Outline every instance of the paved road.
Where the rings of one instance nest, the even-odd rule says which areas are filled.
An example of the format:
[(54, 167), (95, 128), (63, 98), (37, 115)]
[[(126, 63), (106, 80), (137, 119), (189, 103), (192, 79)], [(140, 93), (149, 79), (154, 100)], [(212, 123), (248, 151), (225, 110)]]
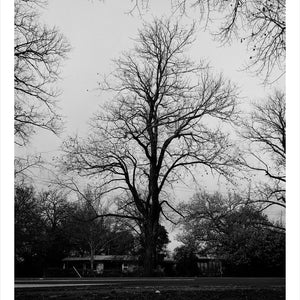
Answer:
[(260, 278), (238, 277), (218, 277), (180, 278), (176, 277), (152, 278), (126, 278), (119, 278), (55, 278), (39, 279), (35, 278), (27, 279), (15, 279), (15, 289), (27, 289), (34, 288), (32, 289), (55, 288), (66, 288), (70, 287), (79, 288), (98, 287), (96, 288), (119, 287), (159, 287), (157, 286), (172, 287), (181, 286), (208, 289), (215, 288), (285, 288), (285, 278), (269, 278), (264, 277)]

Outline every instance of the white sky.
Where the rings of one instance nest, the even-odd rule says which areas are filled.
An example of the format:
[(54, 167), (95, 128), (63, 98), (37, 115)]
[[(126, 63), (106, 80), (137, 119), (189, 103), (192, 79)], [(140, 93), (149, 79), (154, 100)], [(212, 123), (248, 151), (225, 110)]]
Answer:
[[(109, 100), (105, 95), (96, 90), (97, 82), (101, 81), (102, 76), (113, 70), (112, 59), (119, 57), (122, 51), (131, 49), (134, 43), (132, 39), (136, 37), (137, 30), (142, 26), (143, 19), (149, 21), (155, 16), (169, 16), (171, 12), (171, 5), (166, 1), (152, 0), (150, 10), (141, 17), (137, 14), (131, 15), (126, 13), (133, 6), (130, 0), (123, 1), (113, 0), (105, 1), (73, 0), (51, 0), (40, 19), (47, 24), (57, 26), (71, 44), (72, 50), (69, 54), (69, 58), (64, 64), (61, 75), (62, 79), (58, 84), (62, 91), (59, 104), (62, 114), (66, 116), (66, 127), (62, 137), (74, 133), (85, 134), (87, 129), (87, 122), (100, 105)], [(251, 76), (245, 72), (238, 71), (244, 64), (247, 54), (244, 49), (244, 45), (238, 42), (231, 46), (221, 47), (217, 42), (213, 42), (209, 33), (198, 30), (197, 39), (189, 54), (196, 61), (205, 58), (217, 72), (223, 72), (226, 77), (230, 79), (240, 87), (242, 97), (248, 97), (242, 100), (246, 102), (257, 99), (264, 98), (269, 89), (262, 86), (258, 78)], [(50, 133), (43, 131), (32, 139), (32, 148), (40, 152), (56, 150), (62, 141)], [(193, 22), (191, 18), (183, 17), (182, 22), (187, 25)]]

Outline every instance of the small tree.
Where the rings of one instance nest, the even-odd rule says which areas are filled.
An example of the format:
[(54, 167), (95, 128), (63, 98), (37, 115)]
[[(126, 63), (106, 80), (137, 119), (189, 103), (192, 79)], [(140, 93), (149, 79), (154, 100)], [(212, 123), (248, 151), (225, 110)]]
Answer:
[(76, 210), (73, 216), (72, 220), (72, 224), (70, 229), (73, 241), (76, 247), (79, 252), (86, 254), (87, 252), (90, 257), (90, 269), (93, 270), (94, 268), (94, 257), (99, 251), (103, 252), (108, 244), (111, 238), (111, 232), (110, 227), (111, 223), (109, 219), (97, 218), (98, 214), (105, 213), (105, 208), (102, 206), (97, 194), (93, 193), (92, 189), (88, 188), (85, 192), (79, 195), (79, 204), (76, 205)]
[[(167, 199), (162, 199), (161, 195), (165, 188), (182, 179), (185, 171), (190, 172), (196, 165), (229, 177), (231, 150), (228, 138), (217, 125), (219, 120), (229, 121), (234, 117), (236, 95), (233, 86), (221, 76), (215, 78), (204, 64), (198, 65), (187, 58), (184, 54), (185, 50), (193, 41), (194, 27), (187, 29), (181, 28), (177, 23), (173, 24), (170, 20), (154, 20), (153, 24), (146, 24), (139, 33), (136, 45), (132, 52), (126, 53), (120, 59), (115, 60), (114, 85), (106, 84), (107, 89), (115, 92), (115, 97), (105, 108), (105, 112), (96, 114), (91, 123), (91, 133), (86, 141), (81, 141), (75, 137), (65, 142), (63, 148), (65, 152), (63, 163), (68, 171), (75, 171), (84, 176), (97, 176), (108, 191), (130, 192), (133, 204), (140, 214), (136, 216), (119, 214), (120, 217), (127, 217), (141, 223), (145, 250), (144, 270), (146, 274), (151, 274), (155, 263), (157, 239), (161, 214), (165, 206), (174, 209)], [(214, 119), (216, 125), (212, 128), (208, 126)]]
[(67, 200), (67, 194), (62, 191), (54, 189), (49, 189), (51, 190), (44, 191), (39, 194), (38, 199), (39, 205), (41, 209), (40, 213), (47, 227), (54, 231), (67, 219), (72, 212), (72, 206)]

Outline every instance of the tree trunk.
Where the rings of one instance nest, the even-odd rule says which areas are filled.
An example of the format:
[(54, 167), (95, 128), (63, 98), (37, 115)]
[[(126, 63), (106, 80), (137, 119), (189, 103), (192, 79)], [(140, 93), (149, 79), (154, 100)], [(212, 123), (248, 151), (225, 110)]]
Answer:
[(155, 267), (154, 262), (154, 245), (148, 241), (145, 245), (145, 249), (144, 266), (144, 276), (152, 276), (154, 272)]
[(146, 226), (144, 234), (144, 247), (145, 245), (144, 254), (144, 276), (153, 276), (156, 266), (156, 247), (157, 233), (158, 223), (156, 222), (153, 224), (152, 222)]

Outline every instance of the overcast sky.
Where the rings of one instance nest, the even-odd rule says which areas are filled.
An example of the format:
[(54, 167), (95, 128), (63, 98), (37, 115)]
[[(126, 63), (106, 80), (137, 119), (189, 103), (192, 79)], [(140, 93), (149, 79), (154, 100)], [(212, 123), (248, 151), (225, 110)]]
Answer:
[[(63, 94), (59, 98), (59, 104), (61, 108), (61, 113), (65, 116), (66, 124), (65, 130), (61, 137), (74, 133), (85, 134), (87, 129), (87, 122), (100, 105), (109, 99), (97, 89), (97, 84), (103, 76), (113, 70), (112, 59), (119, 57), (122, 51), (130, 50), (133, 46), (138, 29), (142, 27), (143, 20), (150, 21), (157, 16), (171, 16), (171, 6), (168, 1), (152, 0), (150, 8), (141, 16), (136, 12), (133, 16), (127, 13), (132, 7), (131, 1), (127, 0), (122, 1), (114, 0), (107, 1), (71, 0), (51, 0), (41, 16), (41, 21), (49, 25), (55, 25), (67, 38), (72, 48), (68, 59), (61, 68), (61, 75), (62, 79), (57, 83)], [(191, 47), (189, 55), (197, 62), (204, 58), (210, 63), (216, 73), (221, 72), (239, 86), (244, 103), (255, 100), (264, 98), (271, 88), (261, 86), (259, 78), (238, 70), (242, 68), (249, 54), (245, 51), (244, 44), (237, 42), (230, 46), (224, 47), (213, 41), (208, 31), (203, 32), (199, 26), (195, 44)], [(61, 140), (50, 133), (42, 131), (33, 138), (31, 146), (37, 151), (49, 151), (56, 150), (59, 146)], [(188, 17), (182, 17), (182, 23), (189, 25), (198, 14), (192, 14)], [(282, 85), (282, 80), (278, 85)]]
[[(33, 138), (31, 144), (26, 150), (30, 153), (42, 153), (47, 158), (56, 155), (62, 141), (67, 136), (77, 133), (81, 136), (86, 136), (88, 129), (87, 122), (103, 103), (110, 100), (107, 95), (98, 91), (97, 86), (105, 74), (109, 74), (113, 69), (112, 59), (118, 58), (123, 51), (130, 50), (134, 44), (133, 40), (144, 21), (151, 21), (154, 17), (163, 16), (169, 17), (172, 13), (170, 1), (151, 0), (149, 10), (143, 10), (143, 16), (139, 15), (137, 11), (133, 14), (127, 14), (133, 4), (128, 0), (91, 1), (87, 0), (50, 0), (46, 9), (42, 11), (41, 22), (58, 27), (61, 33), (65, 35), (72, 48), (68, 58), (64, 63), (61, 69), (61, 80), (57, 83), (62, 93), (59, 99), (59, 105), (61, 109), (61, 114), (65, 116), (65, 129), (59, 138), (48, 131), (39, 131)], [(203, 31), (199, 25), (197, 32), (196, 39), (188, 54), (198, 63), (202, 58), (209, 62), (215, 73), (223, 72), (225, 78), (229, 79), (239, 87), (241, 100), (246, 108), (251, 101), (265, 98), (270, 91), (270, 87), (261, 85), (261, 80), (245, 71), (239, 71), (244, 65), (249, 54), (242, 43), (236, 42), (231, 45), (221, 47), (219, 43), (214, 41), (208, 31)], [(175, 190), (175, 194), (181, 198), (188, 198), (194, 193), (193, 189), (180, 185)], [(199, 16), (197, 12), (190, 12), (189, 16), (180, 17), (182, 24), (189, 25)], [(204, 188), (215, 190), (221, 188), (216, 185), (216, 181), (206, 180), (203, 185)], [(283, 78), (277, 83), (277, 87), (284, 88)], [(273, 216), (281, 214), (277, 212), (270, 212)]]

